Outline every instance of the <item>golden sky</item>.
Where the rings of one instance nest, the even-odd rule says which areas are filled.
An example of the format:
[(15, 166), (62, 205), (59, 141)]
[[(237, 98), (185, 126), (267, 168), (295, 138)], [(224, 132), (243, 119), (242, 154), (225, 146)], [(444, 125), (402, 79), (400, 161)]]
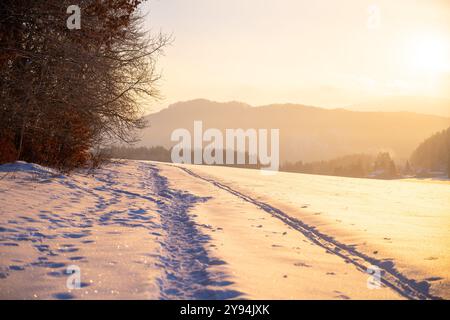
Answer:
[(147, 13), (147, 28), (173, 34), (174, 42), (166, 51), (166, 55), (159, 61), (159, 68), (164, 72), (160, 90), (166, 98), (151, 108), (160, 108), (176, 101), (203, 98), (219, 101), (237, 100), (256, 105), (291, 102), (327, 107), (340, 107), (359, 104), (386, 96), (423, 96), (450, 99), (450, 0), (283, 0), (151, 0), (141, 8)]

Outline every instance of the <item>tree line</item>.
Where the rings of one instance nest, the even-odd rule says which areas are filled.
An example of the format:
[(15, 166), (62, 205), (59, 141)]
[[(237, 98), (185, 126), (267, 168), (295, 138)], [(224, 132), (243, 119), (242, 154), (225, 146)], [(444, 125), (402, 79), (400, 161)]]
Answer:
[[(392, 179), (403, 177), (426, 177), (447, 174), (450, 178), (450, 127), (431, 136), (425, 140), (418, 146), (409, 159), (401, 163), (395, 163), (389, 152), (380, 152), (376, 155), (363, 153), (347, 155), (329, 160), (306, 162), (301, 161), (293, 162), (286, 162), (280, 167), (280, 171), (313, 174), (366, 178)], [(151, 160), (165, 162), (171, 162), (171, 150), (159, 146), (157, 147), (141, 147), (137, 148), (131, 147), (112, 147), (101, 150), (106, 155), (113, 158), (143, 160)], [(255, 165), (229, 165), (227, 166), (258, 169), (262, 166), (259, 163)], [(249, 154), (245, 153), (245, 159), (247, 164), (249, 159)], [(222, 150), (217, 152), (226, 152)]]
[(22, 160), (67, 170), (94, 161), (92, 150), (106, 141), (116, 140), (127, 142), (134, 140), (133, 131), (143, 127), (141, 103), (146, 99), (158, 98), (158, 92), (155, 85), (159, 78), (155, 65), (158, 56), (170, 39), (161, 34), (151, 35), (142, 31), (142, 18), (137, 9), (142, 0), (79, 0), (78, 4), (81, 10), (81, 28), (76, 30), (67, 29), (67, 9), (74, 1), (64, 0), (30, 1), (25, 0), (2, 0), (0, 7), (0, 163)]
[(395, 163), (388, 152), (381, 152), (376, 155), (364, 154), (355, 154), (347, 155), (333, 159), (324, 161), (317, 161), (305, 163), (301, 161), (293, 163), (286, 162), (281, 168), (282, 171), (302, 173), (328, 175), (364, 178), (366, 177), (388, 179), (397, 178), (399, 175), (399, 171)]
[(416, 168), (418, 175), (425, 176), (432, 174), (434, 172), (440, 173), (445, 172), (450, 179), (450, 127), (445, 130), (436, 133), (422, 142), (413, 153), (411, 157), (411, 165)]
[[(161, 146), (147, 147), (119, 146), (111, 146), (106, 148), (101, 148), (100, 151), (103, 157), (115, 159), (147, 160), (165, 162), (172, 162), (171, 154), (173, 149), (167, 149)], [(234, 151), (234, 158), (237, 159), (240, 153), (245, 160), (245, 164), (220, 164), (223, 166), (235, 167), (240, 168), (261, 169), (261, 165), (259, 162), (255, 164), (249, 164), (250, 156), (248, 152), (241, 153), (237, 151)], [(225, 150), (219, 150), (212, 152), (222, 152), (222, 158), (225, 159), (227, 151)], [(194, 159), (194, 150), (191, 150), (191, 159)]]
[(120, 159), (143, 160), (149, 160), (163, 162), (171, 162), (171, 151), (161, 146), (151, 147), (143, 147), (121, 146), (111, 146), (107, 148), (102, 148), (100, 152), (105, 158)]
[(414, 151), (408, 160), (401, 164), (396, 164), (388, 152), (381, 152), (376, 155), (358, 154), (348, 155), (334, 159), (325, 161), (319, 161), (304, 163), (300, 161), (293, 163), (286, 163), (281, 168), (282, 171), (340, 176), (378, 178), (389, 179), (403, 177), (430, 177), (447, 175), (450, 179), (450, 128), (436, 133), (422, 142)]

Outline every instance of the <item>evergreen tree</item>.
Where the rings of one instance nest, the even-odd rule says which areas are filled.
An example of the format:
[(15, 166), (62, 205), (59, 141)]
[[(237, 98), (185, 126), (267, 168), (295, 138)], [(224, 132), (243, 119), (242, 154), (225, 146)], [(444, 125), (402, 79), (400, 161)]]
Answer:
[(448, 174), (450, 163), (449, 165), (450, 135), (450, 128), (447, 129), (432, 135), (419, 145), (413, 153), (410, 160), (413, 166), (423, 173), (427, 174), (430, 172), (436, 171)]
[(407, 160), (403, 172), (404, 175), (412, 175), (414, 173), (412, 168), (411, 167), (409, 160)]
[(394, 162), (391, 158), (389, 153), (387, 152), (380, 152), (375, 160), (374, 167), (374, 171), (378, 177), (383, 178), (388, 178), (386, 179), (395, 178), (397, 175), (397, 170)]

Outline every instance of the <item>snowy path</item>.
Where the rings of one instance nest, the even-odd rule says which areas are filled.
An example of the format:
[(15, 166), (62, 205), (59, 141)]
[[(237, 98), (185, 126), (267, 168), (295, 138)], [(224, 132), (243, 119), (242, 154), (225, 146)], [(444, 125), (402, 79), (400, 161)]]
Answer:
[[(238, 290), (230, 289), (226, 274), (209, 270), (211, 266), (220, 266), (225, 262), (211, 256), (205, 248), (210, 237), (201, 233), (189, 214), (189, 210), (197, 204), (208, 200), (208, 197), (197, 197), (185, 191), (179, 191), (168, 187), (167, 178), (160, 175), (158, 167), (147, 162), (130, 162), (110, 165), (93, 176), (78, 174), (68, 177), (55, 174), (37, 165), (23, 164), (1, 167), (2, 171), (7, 175), (0, 186), (0, 298), (79, 299), (123, 298), (168, 299), (227, 299), (242, 296)], [(68, 266), (80, 267), (81, 273), (81, 289), (69, 290), (66, 285)]]
[(435, 299), (439, 298), (428, 293), (428, 287), (426, 282), (418, 283), (414, 280), (408, 278), (397, 271), (392, 263), (387, 263), (368, 256), (360, 252), (353, 247), (340, 243), (328, 235), (323, 234), (314, 228), (295, 218), (289, 216), (282, 211), (266, 203), (259, 201), (232, 188), (212, 179), (203, 177), (184, 167), (178, 167), (192, 176), (210, 183), (217, 187), (226, 191), (254, 205), (275, 217), (303, 234), (315, 244), (338, 256), (347, 262), (351, 263), (364, 273), (372, 266), (378, 267), (382, 273), (381, 282), (394, 290), (406, 298), (411, 299)]
[[(416, 281), (397, 270), (391, 260), (376, 259), (344, 241), (338, 241), (333, 233), (322, 232), (284, 209), (260, 198), (258, 194), (246, 192), (203, 173), (198, 167), (180, 166), (142, 161), (123, 161), (109, 165), (93, 174), (77, 173), (70, 176), (57, 175), (43, 167), (24, 163), (0, 166), (0, 172), (7, 175), (0, 182), (0, 298), (39, 299), (239, 299), (429, 299), (437, 298), (428, 291), (428, 283)], [(368, 289), (366, 267), (376, 265), (383, 271), (382, 286), (377, 289)], [(66, 286), (68, 266), (80, 267), (81, 275), (81, 289), (70, 289)], [(234, 168), (232, 174), (248, 174)]]
[(442, 297), (446, 299), (450, 298), (450, 210), (450, 183), (438, 183), (420, 180), (375, 180), (288, 173), (280, 172), (272, 176), (262, 175), (256, 170), (201, 166), (184, 166), (188, 169), (203, 177), (213, 180), (259, 202), (280, 210), (291, 219), (301, 221), (307, 228), (314, 227), (313, 231), (329, 237), (364, 256), (362, 260), (368, 261), (404, 278), (408, 284), (431, 297)]
[(211, 258), (205, 248), (206, 244), (209, 240), (208, 236), (200, 233), (187, 212), (199, 202), (207, 202), (208, 198), (197, 197), (189, 193), (170, 189), (166, 178), (160, 175), (157, 166), (148, 166), (151, 173), (155, 195), (159, 196), (157, 211), (160, 215), (162, 228), (164, 235), (161, 241), (162, 251), (160, 258), (165, 275), (158, 282), (160, 286), (161, 299), (226, 299), (238, 297), (242, 294), (235, 290), (227, 290), (226, 288), (230, 283), (226, 281), (226, 275), (221, 273), (212, 273), (208, 271), (208, 266), (224, 264), (221, 260)]

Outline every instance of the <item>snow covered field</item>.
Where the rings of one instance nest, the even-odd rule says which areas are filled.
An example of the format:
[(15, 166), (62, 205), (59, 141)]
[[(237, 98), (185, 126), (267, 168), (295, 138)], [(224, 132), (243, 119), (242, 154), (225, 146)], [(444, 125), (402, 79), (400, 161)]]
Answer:
[[(184, 299), (425, 299), (450, 296), (449, 271), (450, 184), (415, 181), (386, 181), (281, 173), (271, 176), (260, 175), (260, 171), (219, 167), (175, 165), (142, 161), (123, 161), (110, 164), (94, 173), (81, 172), (68, 176), (58, 175), (50, 170), (33, 164), (19, 163), (0, 166), (0, 299)], [(67, 288), (68, 269), (75, 267), (80, 269), (81, 288)], [(380, 287), (375, 286), (366, 270), (374, 265), (381, 272)]]

